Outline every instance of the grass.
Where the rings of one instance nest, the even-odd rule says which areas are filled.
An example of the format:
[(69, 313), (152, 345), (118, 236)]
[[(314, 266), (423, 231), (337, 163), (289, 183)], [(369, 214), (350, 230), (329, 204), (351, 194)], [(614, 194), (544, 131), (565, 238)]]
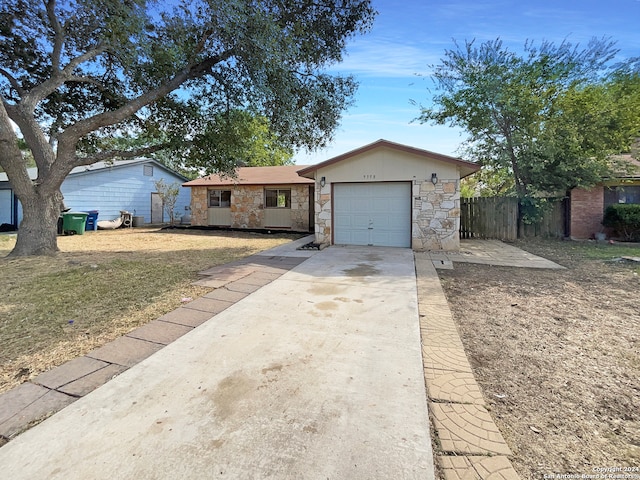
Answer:
[[(537, 254), (558, 262), (566, 266), (573, 266), (585, 260), (600, 260), (604, 262), (609, 262), (625, 264), (630, 263), (626, 260), (621, 257), (635, 257), (640, 258), (640, 243), (631, 243), (613, 242), (615, 243), (588, 241), (579, 241), (563, 242), (547, 239), (533, 239), (519, 240), (515, 245), (526, 250), (533, 248), (539, 251)], [(635, 273), (640, 275), (640, 262), (635, 265), (632, 262), (629, 266)]]
[(6, 258), (15, 243), (15, 236), (0, 235), (0, 264), (3, 274), (0, 280), (0, 345), (0, 391), (6, 390), (38, 374), (107, 342), (180, 306), (184, 298), (195, 298), (209, 291), (191, 283), (198, 278), (197, 272), (216, 265), (227, 263), (287, 242), (297, 237), (285, 234), (271, 235), (231, 232), (137, 229), (89, 232), (81, 236), (59, 237), (60, 254), (54, 257)]

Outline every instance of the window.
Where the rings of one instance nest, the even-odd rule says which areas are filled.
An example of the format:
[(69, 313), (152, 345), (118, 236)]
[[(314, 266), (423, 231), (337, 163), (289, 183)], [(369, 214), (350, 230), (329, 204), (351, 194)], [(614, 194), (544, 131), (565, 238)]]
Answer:
[(291, 189), (265, 189), (265, 202), (266, 208), (291, 208)]
[(226, 208), (230, 208), (231, 198), (231, 190), (209, 190), (209, 207)]
[(143, 168), (143, 172), (144, 176), (153, 176), (153, 166), (151, 165), (144, 165)]
[(624, 204), (640, 204), (640, 186), (633, 186), (616, 186), (605, 188), (604, 197), (604, 207), (606, 208), (610, 205), (619, 203)]

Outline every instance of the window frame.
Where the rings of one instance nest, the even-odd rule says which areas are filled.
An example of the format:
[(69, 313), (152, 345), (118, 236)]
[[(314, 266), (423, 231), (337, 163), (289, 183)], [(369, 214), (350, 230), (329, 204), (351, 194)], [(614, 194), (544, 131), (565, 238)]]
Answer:
[[(264, 188), (264, 204), (266, 209), (291, 209), (291, 198), (292, 188)], [(270, 197), (268, 192), (275, 192), (276, 206), (269, 206), (269, 201)], [(284, 195), (284, 205), (280, 205), (280, 194)]]
[[(604, 199), (604, 209), (613, 204), (640, 204), (640, 185), (636, 184), (631, 184), (627, 185), (619, 185), (605, 186)], [(631, 191), (627, 190), (625, 193), (625, 189), (630, 189)], [(628, 199), (632, 201), (627, 201)]]
[[(230, 208), (231, 204), (231, 189), (208, 189), (207, 195), (208, 201), (208, 208)], [(218, 192), (217, 199), (217, 205), (212, 205), (212, 196), (214, 192)], [(227, 205), (222, 204), (224, 203), (223, 196), (226, 192), (228, 195)]]

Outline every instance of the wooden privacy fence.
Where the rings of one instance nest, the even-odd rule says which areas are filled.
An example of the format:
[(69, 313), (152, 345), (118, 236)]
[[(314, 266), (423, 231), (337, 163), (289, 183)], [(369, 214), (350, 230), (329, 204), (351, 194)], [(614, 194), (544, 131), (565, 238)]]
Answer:
[(466, 239), (473, 238), (491, 238), (512, 241), (517, 239), (518, 227), (518, 199), (509, 197), (480, 197), (476, 198), (461, 198), (461, 217), (460, 238)]
[(540, 236), (547, 236), (562, 237), (565, 233), (566, 206), (564, 200), (552, 200), (551, 207), (545, 213), (542, 219), (534, 224), (528, 225), (519, 221), (519, 207), (517, 198), (509, 197), (480, 197), (476, 198), (461, 198), (460, 238), (465, 239), (475, 238), (496, 239), (508, 241), (513, 241), (518, 238)]

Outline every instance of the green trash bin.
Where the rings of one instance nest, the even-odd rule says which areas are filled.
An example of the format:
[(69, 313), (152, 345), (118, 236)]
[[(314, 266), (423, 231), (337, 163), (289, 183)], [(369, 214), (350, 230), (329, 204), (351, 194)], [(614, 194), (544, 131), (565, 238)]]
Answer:
[(88, 213), (80, 212), (67, 212), (63, 214), (63, 226), (62, 230), (65, 235), (72, 235), (77, 234), (82, 235), (85, 231), (85, 226), (88, 215)]

